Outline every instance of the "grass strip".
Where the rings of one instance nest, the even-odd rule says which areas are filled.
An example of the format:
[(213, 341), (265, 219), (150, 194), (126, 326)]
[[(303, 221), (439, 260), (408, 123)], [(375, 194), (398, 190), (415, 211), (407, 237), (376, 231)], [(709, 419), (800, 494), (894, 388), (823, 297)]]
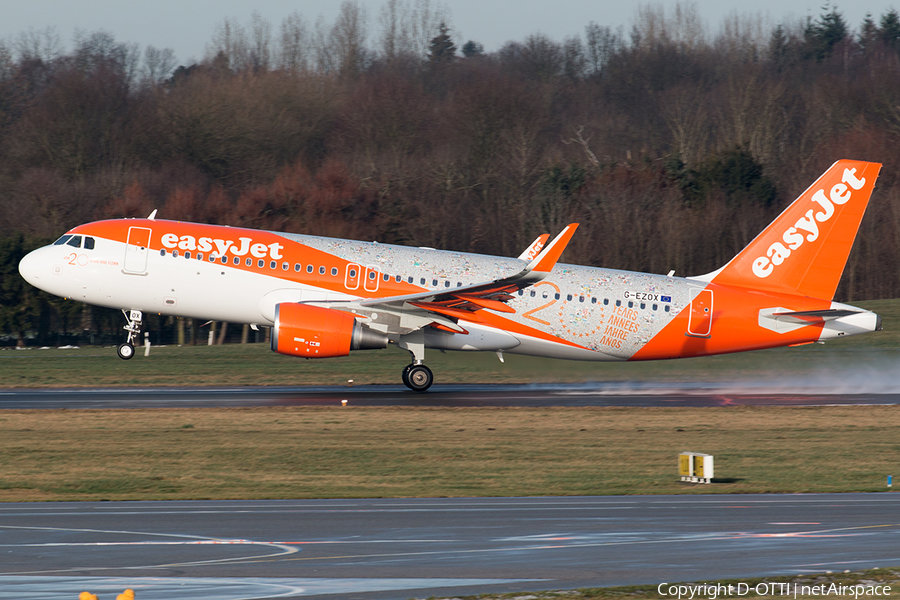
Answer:
[[(586, 495), (793, 492), (869, 492), (886, 490), (886, 475), (897, 475), (899, 406), (664, 408), (374, 408), (370, 407), (293, 407), (96, 410), (11, 410), (0, 412), (0, 501), (53, 500), (221, 499)], [(683, 484), (677, 478), (677, 454), (686, 450), (715, 454), (717, 481), (710, 485)]]

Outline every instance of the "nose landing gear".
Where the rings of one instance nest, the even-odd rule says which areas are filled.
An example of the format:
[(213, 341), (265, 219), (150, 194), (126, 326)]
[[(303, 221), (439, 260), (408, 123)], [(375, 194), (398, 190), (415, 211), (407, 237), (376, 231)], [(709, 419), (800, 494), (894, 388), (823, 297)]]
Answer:
[(127, 319), (127, 323), (123, 330), (129, 332), (125, 343), (121, 344), (117, 347), (117, 354), (122, 360), (127, 360), (133, 357), (135, 353), (134, 341), (139, 338), (141, 330), (142, 312), (137, 310), (132, 310), (128, 311), (122, 310)]

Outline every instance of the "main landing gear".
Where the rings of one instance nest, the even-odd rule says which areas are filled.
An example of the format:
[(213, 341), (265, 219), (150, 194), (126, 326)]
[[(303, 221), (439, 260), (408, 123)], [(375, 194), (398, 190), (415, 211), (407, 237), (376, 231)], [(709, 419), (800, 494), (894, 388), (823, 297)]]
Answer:
[(404, 368), (401, 375), (403, 383), (413, 391), (422, 392), (426, 391), (433, 384), (433, 374), (431, 370), (423, 364), (417, 364), (413, 363)]
[(424, 342), (424, 332), (419, 330), (400, 337), (398, 345), (402, 348), (406, 349), (412, 356), (412, 363), (406, 366), (401, 373), (401, 377), (404, 384), (410, 389), (417, 392), (424, 392), (433, 384), (433, 373), (428, 367), (424, 365), (425, 347)]
[(132, 310), (128, 311), (122, 310), (127, 319), (127, 323), (123, 330), (129, 332), (125, 343), (121, 344), (117, 347), (117, 354), (122, 360), (127, 360), (133, 357), (135, 353), (134, 341), (138, 339), (141, 331), (142, 312), (137, 310)]

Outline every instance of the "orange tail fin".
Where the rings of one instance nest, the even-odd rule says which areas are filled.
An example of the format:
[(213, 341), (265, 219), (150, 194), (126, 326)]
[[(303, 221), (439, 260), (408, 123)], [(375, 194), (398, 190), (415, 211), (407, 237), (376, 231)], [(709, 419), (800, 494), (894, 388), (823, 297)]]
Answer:
[(742, 251), (724, 267), (710, 277), (716, 283), (831, 300), (837, 287), (881, 167), (880, 163), (844, 160), (835, 163), (811, 186)]

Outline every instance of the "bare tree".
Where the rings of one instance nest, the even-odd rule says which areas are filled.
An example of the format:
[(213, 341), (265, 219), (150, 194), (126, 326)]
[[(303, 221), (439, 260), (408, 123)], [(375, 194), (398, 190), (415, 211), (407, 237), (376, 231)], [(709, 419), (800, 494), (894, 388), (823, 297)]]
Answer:
[(207, 45), (206, 60), (211, 63), (218, 58), (224, 58), (226, 66), (231, 70), (236, 72), (245, 68), (249, 63), (249, 57), (250, 51), (248, 37), (245, 29), (237, 20), (225, 18), (214, 31), (212, 41)]
[(144, 80), (157, 85), (170, 76), (177, 63), (174, 52), (171, 48), (158, 49), (153, 46), (147, 46), (144, 53), (144, 59), (142, 72)]
[(381, 33), (378, 43), (378, 48), (381, 57), (387, 64), (392, 65), (403, 55), (413, 53), (410, 26), (410, 9), (408, 4), (399, 0), (387, 0), (380, 10), (379, 19), (381, 27)]
[(270, 22), (262, 17), (258, 12), (254, 11), (251, 16), (249, 28), (249, 50), (248, 55), (249, 67), (255, 72), (264, 72), (270, 70), (272, 66), (272, 27)]
[(306, 22), (299, 13), (294, 12), (283, 20), (281, 26), (281, 43), (278, 55), (277, 62), (279, 67), (295, 74), (304, 73), (311, 68), (311, 46), (310, 32)]
[(37, 60), (46, 63), (52, 62), (63, 54), (63, 48), (59, 34), (53, 26), (40, 30), (30, 30), (19, 34), (16, 38), (13, 45), (19, 61), (33, 61)]
[(337, 68), (342, 75), (355, 76), (364, 69), (368, 60), (367, 51), (365, 44), (367, 35), (367, 16), (365, 8), (355, 0), (345, 0), (341, 5), (339, 13), (330, 35), (331, 46), (335, 55)]

